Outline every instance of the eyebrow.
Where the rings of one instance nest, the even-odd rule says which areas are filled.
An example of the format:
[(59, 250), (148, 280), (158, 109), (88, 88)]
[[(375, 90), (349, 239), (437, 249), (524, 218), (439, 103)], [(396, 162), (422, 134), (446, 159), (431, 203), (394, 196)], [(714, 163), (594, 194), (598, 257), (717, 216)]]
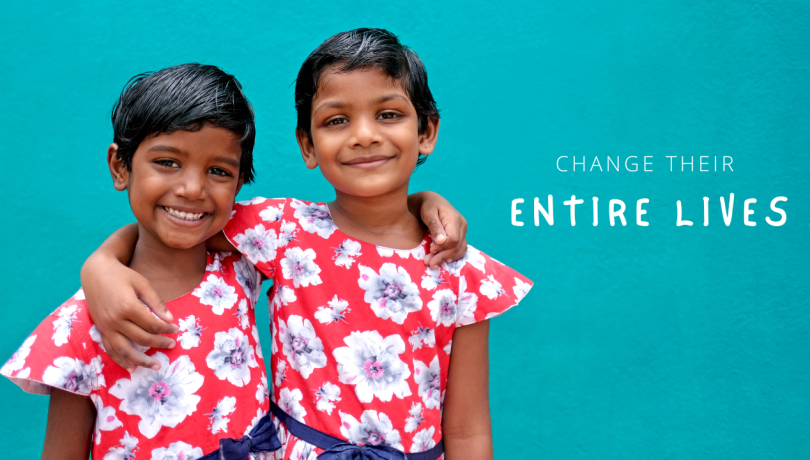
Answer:
[[(318, 106), (313, 112), (313, 115), (318, 113), (319, 111), (327, 109), (334, 108), (340, 109), (348, 106), (349, 105), (342, 102), (336, 101), (334, 102), (327, 102)], [(374, 101), (375, 104), (378, 104), (397, 99), (402, 101), (409, 102), (409, 100), (405, 97), (400, 94), (393, 93), (386, 95), (382, 96)]]
[[(148, 151), (159, 151), (179, 154), (184, 155), (188, 155), (185, 151), (169, 145), (158, 144), (149, 148)], [(235, 168), (240, 168), (240, 161), (229, 157), (223, 156), (214, 157), (214, 161), (216, 161), (224, 163), (234, 167)]]

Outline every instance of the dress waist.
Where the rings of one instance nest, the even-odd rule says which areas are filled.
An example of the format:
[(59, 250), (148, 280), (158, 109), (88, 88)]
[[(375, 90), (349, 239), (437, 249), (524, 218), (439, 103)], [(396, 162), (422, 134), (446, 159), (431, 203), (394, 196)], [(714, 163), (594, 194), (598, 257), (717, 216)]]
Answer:
[(285, 425), (290, 434), (325, 451), (318, 456), (318, 460), (350, 460), (359, 459), (382, 460), (436, 460), (444, 453), (442, 440), (438, 442), (434, 447), (423, 452), (405, 454), (404, 452), (386, 445), (358, 445), (332, 436), (310, 427), (294, 418), (282, 410), (278, 405), (271, 401), (271, 413)]

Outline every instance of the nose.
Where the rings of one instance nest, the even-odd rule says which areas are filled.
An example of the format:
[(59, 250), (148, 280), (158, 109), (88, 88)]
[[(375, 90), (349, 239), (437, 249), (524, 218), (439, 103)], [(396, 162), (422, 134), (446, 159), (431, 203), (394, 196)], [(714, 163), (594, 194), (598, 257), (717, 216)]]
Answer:
[(366, 117), (359, 117), (354, 120), (352, 124), (353, 129), (352, 136), (350, 143), (353, 147), (362, 147), (367, 148), (376, 144), (378, 145), (382, 143), (382, 139), (378, 130), (378, 126), (376, 122), (373, 118), (369, 119)]
[(180, 181), (175, 189), (175, 194), (190, 201), (195, 201), (204, 198), (205, 188), (205, 176), (204, 172), (194, 171), (194, 168), (188, 168), (182, 176)]

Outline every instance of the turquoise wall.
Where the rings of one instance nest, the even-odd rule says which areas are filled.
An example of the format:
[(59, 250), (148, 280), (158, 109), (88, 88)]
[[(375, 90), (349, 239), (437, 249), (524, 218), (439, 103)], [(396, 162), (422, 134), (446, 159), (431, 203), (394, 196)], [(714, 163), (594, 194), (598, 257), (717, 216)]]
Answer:
[[(333, 192), (317, 173), (304, 168), (294, 140), (293, 79), (302, 60), (320, 42), (336, 32), (362, 26), (387, 27), (420, 52), (443, 116), (438, 150), (414, 176), (414, 189), (431, 189), (446, 195), (470, 220), (469, 241), (536, 280), (537, 286), (522, 305), (492, 323), (491, 373), (496, 458), (603, 459), (810, 459), (810, 312), (808, 300), (810, 213), (807, 172), (810, 165), (810, 3), (798, 1), (570, 1), (501, 3), (477, 1), (341, 2), (146, 2), (11, 2), (0, 13), (0, 151), (4, 172), (0, 185), (5, 262), (0, 264), (3, 298), (0, 356), (9, 356), (41, 319), (77, 289), (81, 262), (112, 230), (132, 220), (124, 195), (113, 190), (104, 159), (111, 136), (109, 109), (126, 80), (139, 72), (191, 61), (215, 64), (238, 76), (257, 110), (256, 184), (241, 193), (329, 200)], [(0, 383), (0, 432), (5, 440), (3, 458), (30, 458), (40, 454), (48, 399), (24, 394), (4, 378)], [(586, 157), (586, 161), (652, 156), (653, 172), (558, 172), (557, 157)], [(670, 172), (667, 156), (699, 157), (733, 156), (732, 172)], [(532, 200), (554, 195), (555, 225), (533, 225)], [(608, 201), (624, 200), (628, 225), (609, 226)], [(770, 227), (764, 218), (779, 219), (767, 206), (774, 197), (785, 196), (786, 224)], [(724, 224), (718, 197), (736, 194), (730, 227)], [(511, 225), (511, 201), (524, 198), (522, 228)], [(647, 197), (647, 227), (636, 226), (635, 202)], [(563, 199), (584, 198), (573, 227)], [(755, 197), (753, 226), (743, 225), (743, 200)], [(694, 226), (676, 226), (676, 200)], [(591, 197), (599, 197), (599, 226), (591, 225)], [(710, 226), (703, 227), (702, 197), (710, 198)]]

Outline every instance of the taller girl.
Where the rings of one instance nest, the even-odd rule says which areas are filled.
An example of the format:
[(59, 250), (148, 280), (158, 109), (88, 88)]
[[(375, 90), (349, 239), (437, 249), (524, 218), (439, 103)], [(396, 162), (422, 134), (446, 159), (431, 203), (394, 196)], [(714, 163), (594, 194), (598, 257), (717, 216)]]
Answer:
[(276, 457), (300, 459), (397, 458), (466, 460), (493, 458), (488, 397), (488, 320), (517, 304), (532, 286), (529, 280), (470, 246), (464, 258), (432, 270), (421, 262), (431, 243), (422, 224), (408, 209), (408, 185), (415, 168), (434, 150), (439, 130), (439, 116), (422, 61), (390, 32), (378, 29), (358, 29), (332, 36), (311, 53), (299, 71), (295, 93), (298, 114), (297, 139), (307, 168), (318, 168), (335, 189), (336, 199), (330, 203), (312, 203), (289, 199), (255, 199), (239, 205), (224, 231), (230, 242), (273, 281), (271, 365), (273, 369), (272, 409), (284, 446)]

